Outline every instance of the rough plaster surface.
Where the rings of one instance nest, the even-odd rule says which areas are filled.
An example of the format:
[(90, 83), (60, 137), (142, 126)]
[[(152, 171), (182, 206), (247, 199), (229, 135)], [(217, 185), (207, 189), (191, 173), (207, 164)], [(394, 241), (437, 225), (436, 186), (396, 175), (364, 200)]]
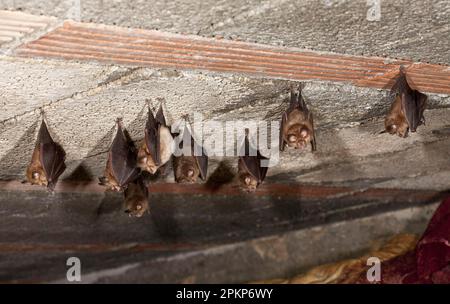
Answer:
[[(329, 51), (348, 54), (374, 56), (384, 56), (447, 64), (450, 64), (450, 48), (448, 43), (450, 18), (450, 3), (445, 0), (381, 0), (381, 21), (370, 21), (366, 19), (368, 8), (366, 0), (263, 0), (219, 0), (196, 1), (186, 0), (164, 1), (117, 1), (81, 0), (80, 12), (82, 21), (161, 30), (181, 33), (198, 34), (204, 36), (222, 36), (228, 39), (235, 39), (310, 49), (318, 51)], [(34, 14), (42, 14), (56, 16), (63, 19), (67, 18), (72, 3), (77, 2), (70, 0), (31, 1), (19, 0), (12, 1), (4, 0), (0, 2), (0, 9), (22, 10)]]
[[(136, 142), (142, 139), (147, 112), (146, 102), (155, 107), (163, 104), (169, 122), (178, 121), (184, 114), (201, 113), (207, 121), (212, 119), (223, 122), (231, 120), (261, 120), (278, 121), (286, 107), (291, 81), (252, 78), (236, 75), (222, 75), (211, 73), (181, 72), (173, 70), (159, 70), (140, 68), (126, 68), (90, 64), (66, 63), (54, 60), (13, 59), (9, 57), (1, 57), (0, 66), (7, 72), (0, 75), (1, 94), (0, 101), (2, 105), (0, 139), (0, 179), (22, 179), (33, 148), (40, 120), (39, 108), (43, 107), (51, 134), (66, 149), (68, 168), (63, 177), (74, 177), (80, 170), (91, 179), (102, 172), (107, 152), (115, 131), (115, 118), (122, 117), (129, 133)], [(287, 181), (298, 181), (312, 183), (340, 182), (367, 183), (384, 182), (393, 178), (398, 179), (394, 185), (415, 187), (417, 183), (440, 189), (446, 187), (449, 153), (449, 135), (445, 128), (449, 126), (450, 98), (445, 95), (430, 95), (430, 109), (426, 113), (427, 125), (419, 128), (418, 132), (405, 139), (377, 133), (383, 129), (383, 116), (391, 103), (386, 91), (333, 83), (309, 82), (304, 84), (304, 95), (315, 115), (319, 151), (313, 155), (307, 152), (288, 151), (282, 155), (279, 165), (270, 169), (268, 180)], [(415, 182), (419, 177), (428, 174), (443, 175), (439, 183)], [(216, 158), (211, 161), (212, 171), (222, 159)], [(235, 166), (234, 159), (225, 159), (231, 166)], [(415, 165), (401, 166), (402, 161)]]

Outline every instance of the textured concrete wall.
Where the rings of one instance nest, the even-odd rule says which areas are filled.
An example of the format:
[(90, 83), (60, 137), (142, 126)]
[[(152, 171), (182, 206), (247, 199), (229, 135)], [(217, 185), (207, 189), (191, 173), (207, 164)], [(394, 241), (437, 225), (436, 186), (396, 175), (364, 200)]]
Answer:
[[(69, 177), (82, 164), (92, 177), (101, 174), (108, 148), (115, 131), (115, 119), (121, 116), (134, 141), (142, 140), (146, 115), (146, 99), (156, 107), (162, 101), (170, 122), (179, 120), (183, 114), (202, 113), (205, 119), (230, 120), (278, 120), (286, 107), (290, 83), (286, 81), (169, 70), (137, 69), (43, 60), (31, 60), (3, 57), (0, 61), (0, 66), (5, 72), (0, 75), (1, 92), (0, 101), (4, 110), (1, 114), (0, 147), (1, 179), (21, 179), (31, 155), (39, 123), (39, 108), (43, 106), (51, 133), (65, 148), (69, 166), (64, 176)], [(290, 180), (309, 182), (337, 182), (371, 180), (375, 182), (403, 177), (413, 173), (427, 172), (431, 170), (447, 170), (446, 163), (448, 151), (440, 147), (443, 136), (432, 132), (448, 127), (450, 97), (443, 95), (430, 95), (430, 108), (439, 108), (425, 113), (428, 125), (419, 128), (419, 132), (406, 139), (376, 133), (383, 129), (383, 116), (390, 104), (386, 91), (331, 83), (307, 82), (304, 89), (304, 95), (315, 114), (318, 131), (319, 152), (315, 154), (303, 153), (300, 162), (296, 150), (283, 154), (280, 164), (270, 170), (269, 176), (275, 175), (279, 181)], [(396, 164), (404, 155), (393, 151), (400, 151), (416, 165), (403, 167), (380, 164), (386, 158)], [(435, 153), (432, 158), (427, 154), (422, 154), (420, 146), (431, 144), (426, 150)], [(326, 168), (331, 165), (335, 168), (342, 168), (332, 173)], [(440, 183), (429, 186), (439, 188)], [(409, 157), (410, 150), (417, 151)], [(211, 163), (216, 165), (219, 158)], [(338, 162), (342, 167), (335, 167)]]

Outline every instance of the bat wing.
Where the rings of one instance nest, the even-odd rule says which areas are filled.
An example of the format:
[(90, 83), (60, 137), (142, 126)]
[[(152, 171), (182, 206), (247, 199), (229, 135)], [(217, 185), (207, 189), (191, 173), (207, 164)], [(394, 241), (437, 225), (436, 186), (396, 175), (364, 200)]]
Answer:
[(261, 159), (265, 159), (264, 158), (257, 149), (257, 155), (255, 156), (251, 156), (249, 155), (250, 151), (250, 144), (247, 135), (246, 136), (244, 142), (245, 155), (240, 157), (247, 171), (260, 183), (263, 181), (267, 172), (267, 167), (261, 167)]
[(45, 144), (54, 143), (54, 142), (50, 134), (49, 133), (47, 126), (44, 120), (42, 120), (38, 135), (38, 144)]
[(411, 132), (415, 132), (417, 127), (423, 122), (423, 112), (426, 104), (427, 96), (417, 91), (409, 92), (405, 91), (401, 93), (402, 105), (402, 109), (404, 113), (409, 126)]
[(57, 143), (52, 142), (50, 143), (40, 143), (40, 160), (47, 178), (48, 184), (49, 189), (53, 190), (56, 184), (59, 177), (64, 171), (67, 168), (64, 162), (65, 158), (65, 153), (63, 149)]
[(150, 109), (149, 108), (149, 112), (145, 130), (145, 141), (147, 148), (150, 153), (150, 155), (154, 161), (156, 165), (160, 165), (160, 149), (159, 128), (159, 124), (158, 122), (153, 115)]
[(258, 182), (262, 181), (261, 175), (260, 160), (257, 156), (239, 156), (242, 161), (246, 169)]
[(55, 143), (50, 135), (46, 124), (43, 119), (38, 134), (38, 143), (40, 151), (40, 161), (43, 167), (48, 183), (48, 188), (53, 190), (56, 183), (59, 177), (64, 171), (66, 167), (64, 162), (65, 158), (65, 153), (61, 146)]
[(265, 167), (261, 166), (261, 160), (263, 159), (267, 159), (267, 158), (261, 155), (258, 150), (259, 166), (260, 178), (260, 182), (261, 182), (265, 179), (268, 169), (268, 167)]
[(110, 153), (111, 157), (111, 164), (113, 171), (113, 173), (117, 180), (120, 186), (124, 186), (135, 179), (138, 175), (138, 170), (136, 167), (136, 154), (135, 152), (127, 141), (124, 133), (123, 132), (122, 128), (119, 123), (118, 130), (112, 144)]
[(308, 119), (311, 125), (312, 132), (311, 137), (311, 145), (313, 153), (317, 149), (316, 145), (315, 130), (314, 125), (313, 116), (311, 112), (309, 112), (308, 115)]
[(191, 137), (192, 147), (192, 154), (193, 156), (196, 148), (198, 152), (199, 151), (203, 151), (201, 156), (195, 156), (196, 162), (199, 169), (201, 179), (205, 181), (207, 176), (208, 162), (208, 157), (205, 153), (203, 149), (195, 142), (194, 138)]
[(162, 105), (160, 105), (160, 107), (156, 114), (156, 121), (160, 124), (164, 126), (167, 126), (165, 117), (163, 111)]
[(205, 155), (201, 155), (203, 156), (197, 156), (196, 159), (197, 164), (200, 172), (200, 176), (202, 180), (206, 180), (207, 175), (208, 161), (208, 157)]
[(401, 65), (399, 75), (391, 89), (391, 94), (396, 94), (394, 93), (401, 94), (407, 91), (412, 91), (411, 87), (409, 85), (406, 77), (406, 73), (403, 67)]
[(284, 128), (287, 120), (287, 112), (283, 113), (281, 121), (279, 136), (279, 149), (280, 151), (284, 151), (285, 147), (285, 143), (283, 137)]
[(298, 109), (303, 112), (307, 114), (309, 111), (307, 107), (306, 103), (302, 95), (302, 92), (301, 85), (300, 85), (297, 92), (292, 89), (291, 92), (290, 102), (290, 106), (288, 112), (289, 112), (295, 109)]
[(427, 104), (427, 99), (428, 99), (427, 95), (421, 93), (417, 91), (417, 96), (419, 107), (419, 114), (420, 122), (421, 124), (425, 124), (425, 119), (423, 114)]

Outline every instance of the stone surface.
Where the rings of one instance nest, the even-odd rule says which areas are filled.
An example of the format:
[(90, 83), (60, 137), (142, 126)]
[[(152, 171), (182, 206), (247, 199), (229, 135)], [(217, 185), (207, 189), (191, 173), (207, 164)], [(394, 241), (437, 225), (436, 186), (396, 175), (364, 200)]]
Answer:
[(338, 196), (332, 193), (317, 195), (315, 199), (307, 195), (289, 195), (277, 193), (261, 196), (240, 194), (222, 195), (151, 193), (151, 212), (138, 219), (123, 214), (121, 193), (87, 193), (63, 192), (50, 195), (44, 191), (0, 191), (0, 211), (3, 219), (0, 224), (0, 282), (41, 282), (56, 281), (65, 282), (67, 257), (80, 257), (82, 266), (82, 282), (147, 282), (151, 283), (172, 282), (245, 282), (286, 275), (311, 266), (348, 257), (368, 248), (372, 241), (400, 232), (421, 233), (441, 196), (435, 192), (372, 190), (365, 193), (349, 191)]
[[(404, 0), (400, 1), (390, 0), (381, 1), (381, 17), (379, 21), (367, 21), (369, 7), (366, 0), (351, 1), (343, 0), (267, 0), (263, 1), (251, 0), (193, 1), (187, 0), (165, 1), (116, 1), (80, 0), (80, 17), (82, 21), (141, 28), (153, 29), (206, 36), (218, 36), (268, 44), (280, 45), (358, 55), (377, 56), (384, 56), (448, 64), (450, 57), (449, 38), (450, 3), (445, 0), (432, 0), (420, 1)], [(56, 16), (62, 19), (77, 18), (75, 0), (30, 1), (20, 0), (11, 1), (3, 0), (0, 4), (0, 9), (19, 9), (34, 14), (42, 14)]]

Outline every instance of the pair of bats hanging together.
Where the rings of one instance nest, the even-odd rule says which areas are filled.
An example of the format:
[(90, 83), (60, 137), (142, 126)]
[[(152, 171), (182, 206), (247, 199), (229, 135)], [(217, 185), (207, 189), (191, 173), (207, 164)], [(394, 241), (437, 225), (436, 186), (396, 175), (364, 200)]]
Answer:
[[(304, 99), (301, 93), (301, 85), (297, 92), (291, 87), (289, 108), (282, 114), (279, 138), (279, 147), (280, 151), (284, 151), (286, 147), (296, 149), (304, 149), (310, 144), (313, 152), (316, 151), (316, 143), (314, 125), (312, 112), (310, 112)], [(238, 178), (241, 188), (249, 192), (255, 191), (258, 186), (263, 182), (268, 171), (268, 167), (262, 165), (262, 161), (268, 159), (261, 155), (260, 151), (256, 149), (256, 155), (249, 155), (250, 144), (247, 131), (244, 142), (245, 155), (239, 157), (238, 164)]]
[[(173, 135), (167, 125), (163, 111), (162, 104), (154, 117), (149, 108), (149, 116), (146, 124), (144, 141), (141, 146), (138, 153), (138, 165), (141, 170), (146, 171), (152, 174), (156, 173), (158, 169), (162, 170), (171, 158), (173, 151)], [(180, 183), (187, 182), (196, 182), (198, 178), (205, 180), (207, 173), (208, 158), (201, 147), (202, 155), (198, 156), (194, 156), (194, 150), (200, 147), (190, 134), (189, 130), (186, 125), (184, 131), (190, 139), (191, 145), (191, 155), (182, 155), (178, 157), (174, 157), (175, 180)], [(183, 142), (180, 142), (180, 148), (183, 148)]]
[(408, 136), (408, 132), (416, 132), (417, 127), (425, 123), (424, 113), (427, 103), (427, 96), (419, 91), (412, 89), (408, 82), (406, 73), (403, 67), (400, 67), (400, 74), (398, 78), (391, 89), (391, 94), (395, 94), (395, 98), (385, 119), (385, 131), (382, 131), (394, 135), (396, 134), (403, 138)]
[(133, 143), (129, 140), (124, 131), (121, 119), (117, 119), (117, 131), (109, 151), (107, 161), (106, 167), (104, 171), (104, 176), (99, 178), (100, 184), (105, 186), (110, 190), (124, 193), (124, 200), (125, 212), (131, 216), (140, 217), (149, 209), (148, 197), (148, 189), (145, 184), (144, 180), (137, 166), (137, 152)]

